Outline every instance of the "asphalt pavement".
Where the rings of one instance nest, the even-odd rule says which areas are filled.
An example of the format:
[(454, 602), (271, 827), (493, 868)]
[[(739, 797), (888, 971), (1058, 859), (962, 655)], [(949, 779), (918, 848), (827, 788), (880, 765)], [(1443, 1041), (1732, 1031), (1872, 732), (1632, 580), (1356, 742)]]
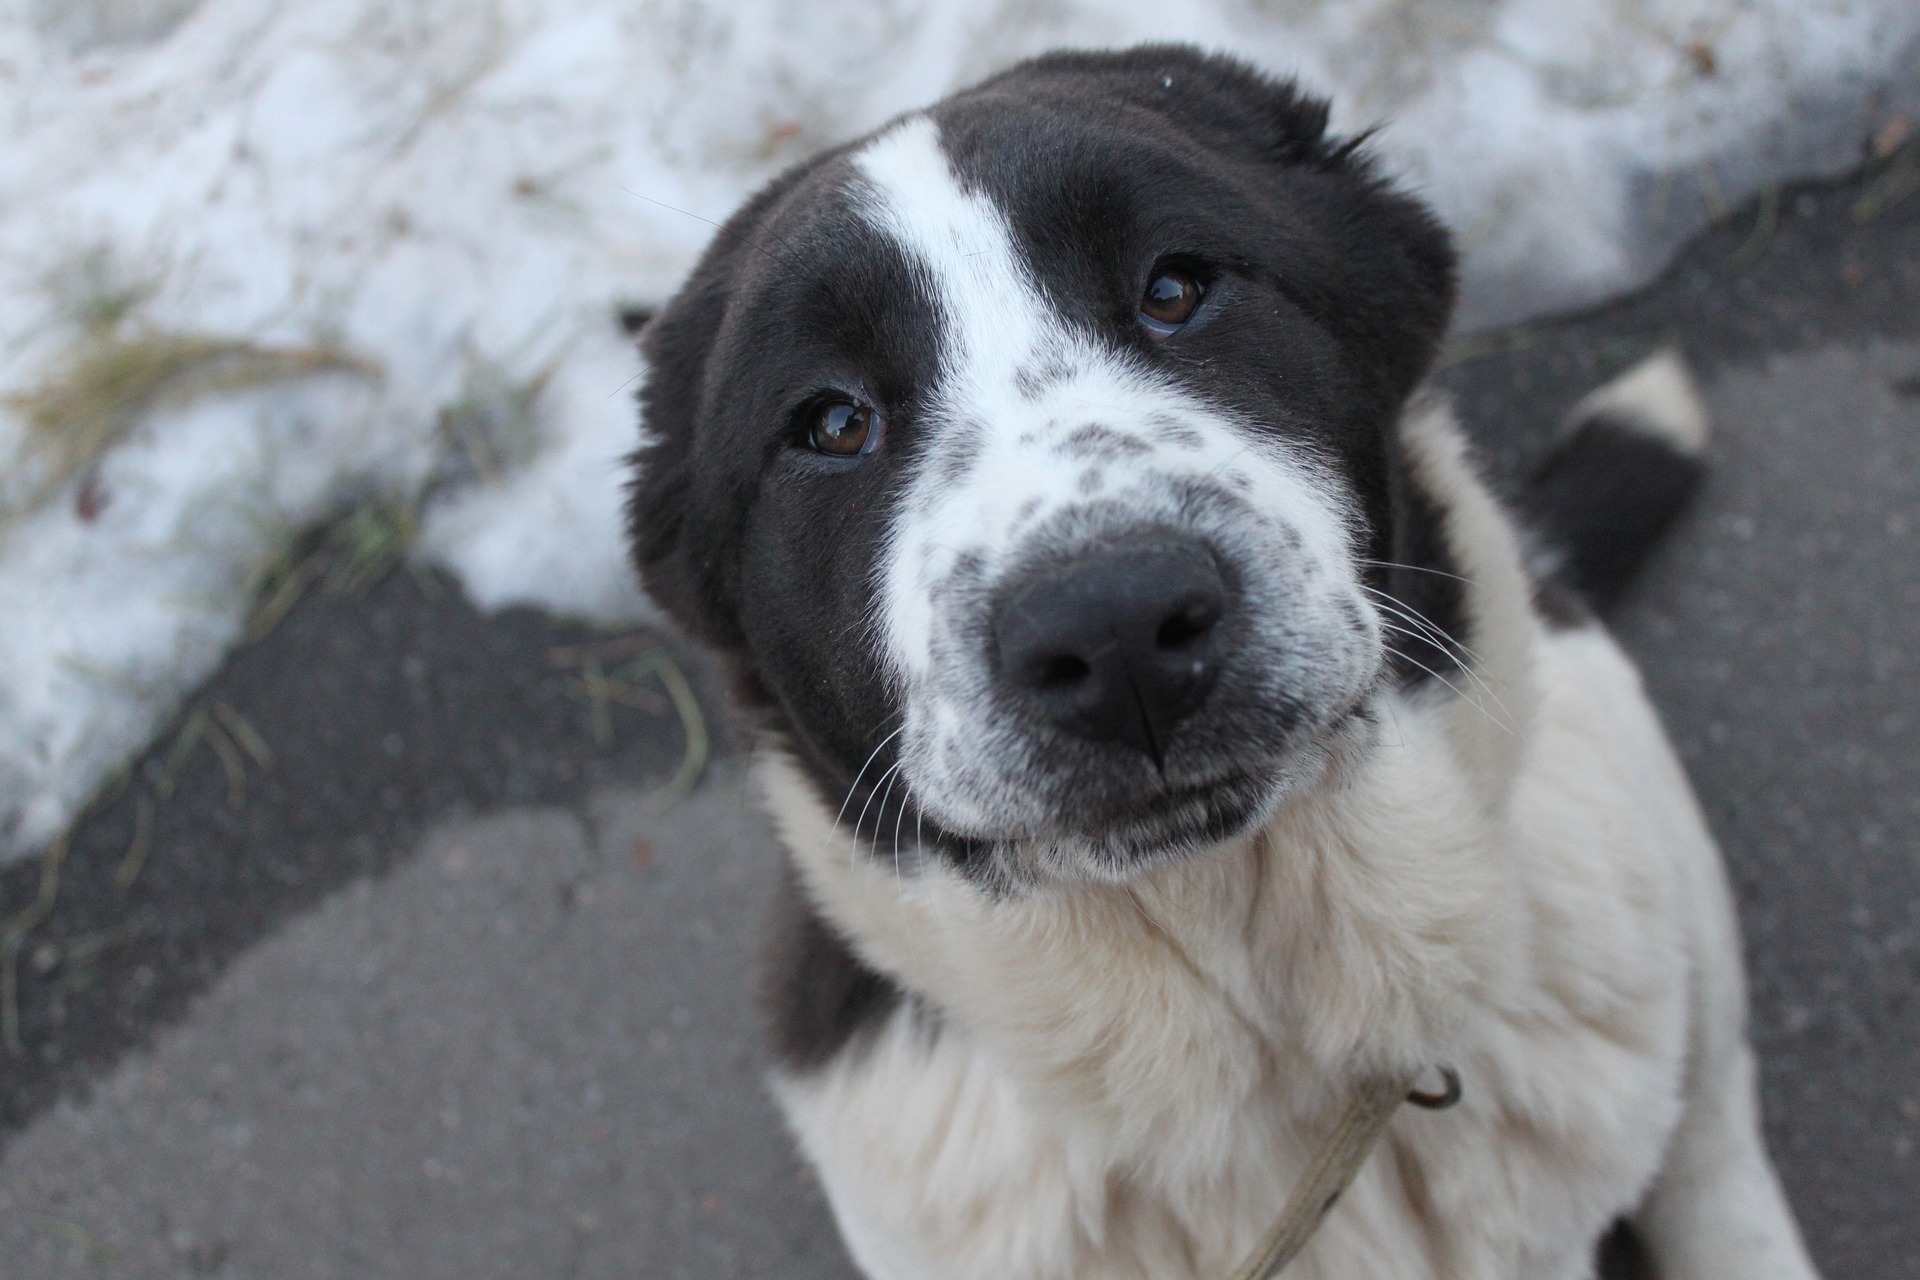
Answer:
[[(739, 760), (698, 657), (648, 633), (608, 634), (525, 610), (479, 616), (443, 576), (400, 569), (364, 592), (311, 591), (266, 637), (240, 651), (77, 828), (62, 854), (0, 871), (0, 923), (22, 939), (0, 969), (0, 1277), (848, 1277), (824, 1207), (761, 1091), (747, 976), (776, 855), (741, 786)], [(1912, 145), (1849, 180), (1772, 192), (1699, 239), (1652, 288), (1588, 312), (1456, 341), (1445, 374), (1497, 477), (1521, 475), (1579, 394), (1662, 342), (1678, 342), (1701, 372), (1717, 428), (1709, 487), (1614, 619), (1669, 722), (1733, 869), (1747, 934), (1770, 1141), (1815, 1253), (1830, 1277), (1920, 1277), (1920, 587), (1920, 154)], [(674, 699), (683, 672), (704, 712)]]

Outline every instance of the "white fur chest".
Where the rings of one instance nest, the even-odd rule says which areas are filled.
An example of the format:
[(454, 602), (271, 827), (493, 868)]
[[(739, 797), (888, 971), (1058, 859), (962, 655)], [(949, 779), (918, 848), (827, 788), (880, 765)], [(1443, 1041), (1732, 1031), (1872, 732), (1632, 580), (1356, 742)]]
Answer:
[(1224, 1276), (1272, 1218), (1361, 1073), (1446, 1062), (1461, 1071), (1467, 1100), (1443, 1115), (1406, 1111), (1290, 1276), (1582, 1276), (1594, 1236), (1634, 1202), (1653, 1175), (1678, 1114), (1690, 996), (1682, 890), (1713, 852), (1630, 667), (1599, 631), (1537, 638), (1542, 688), (1531, 750), (1508, 795), (1490, 794), (1452, 740), (1459, 702), (1389, 701), (1359, 764), (1247, 841), (1133, 882), (997, 900), (934, 870), (904, 878), (851, 848), (782, 757), (763, 762), (770, 806), (816, 900), (870, 961), (938, 1009), (937, 1021), (905, 1009), (870, 1043), (817, 1074), (779, 1084), (791, 1121), (826, 1179), (850, 1245), (874, 1277)]

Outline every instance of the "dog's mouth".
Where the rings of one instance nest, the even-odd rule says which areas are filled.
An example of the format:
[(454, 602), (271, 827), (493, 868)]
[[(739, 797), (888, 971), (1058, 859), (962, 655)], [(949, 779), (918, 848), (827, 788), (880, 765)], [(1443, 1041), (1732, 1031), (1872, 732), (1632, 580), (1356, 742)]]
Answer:
[(1010, 849), (1020, 846), (1039, 851), (1040, 861), (1098, 877), (1118, 877), (1201, 853), (1244, 837), (1265, 824), (1291, 799), (1317, 786), (1358, 723), (1368, 718), (1361, 698), (1277, 750), (1269, 741), (1203, 774), (1120, 787), (1076, 787), (1037, 828), (985, 842)]
[(1269, 815), (1282, 788), (1280, 778), (1271, 770), (1236, 769), (1207, 782), (1174, 786), (1144, 795), (1074, 825), (1092, 866), (1120, 873), (1210, 848), (1253, 830)]

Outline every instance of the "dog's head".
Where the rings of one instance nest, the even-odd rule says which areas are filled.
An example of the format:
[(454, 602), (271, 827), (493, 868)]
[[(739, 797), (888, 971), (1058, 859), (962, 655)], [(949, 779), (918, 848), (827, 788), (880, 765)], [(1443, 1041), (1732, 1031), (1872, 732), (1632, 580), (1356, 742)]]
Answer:
[(1452, 254), (1444, 232), (1418, 204), (1387, 189), (1353, 145), (1326, 136), (1326, 105), (1231, 61), (1176, 47), (1035, 60), (784, 174), (731, 220), (643, 340), (651, 362), (631, 516), (637, 562), (653, 595), (700, 637), (724, 651), (836, 808), (890, 853), (943, 853), (986, 874), (1112, 876), (1248, 828), (1310, 779), (1390, 668), (1370, 565), (1401, 555), (1393, 423), (1430, 362), (1452, 303)]

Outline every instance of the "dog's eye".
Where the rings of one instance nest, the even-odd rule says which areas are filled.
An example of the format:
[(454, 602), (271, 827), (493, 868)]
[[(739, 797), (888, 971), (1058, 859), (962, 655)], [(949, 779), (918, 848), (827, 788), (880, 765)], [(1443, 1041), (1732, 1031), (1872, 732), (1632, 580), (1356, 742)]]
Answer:
[(812, 409), (808, 443), (818, 452), (838, 456), (855, 456), (870, 453), (879, 445), (883, 434), (883, 425), (878, 415), (870, 406), (846, 400), (829, 400)]
[(1164, 337), (1173, 333), (1189, 320), (1204, 295), (1204, 288), (1192, 275), (1176, 270), (1161, 270), (1150, 281), (1139, 304), (1139, 317), (1143, 326), (1156, 337)]

